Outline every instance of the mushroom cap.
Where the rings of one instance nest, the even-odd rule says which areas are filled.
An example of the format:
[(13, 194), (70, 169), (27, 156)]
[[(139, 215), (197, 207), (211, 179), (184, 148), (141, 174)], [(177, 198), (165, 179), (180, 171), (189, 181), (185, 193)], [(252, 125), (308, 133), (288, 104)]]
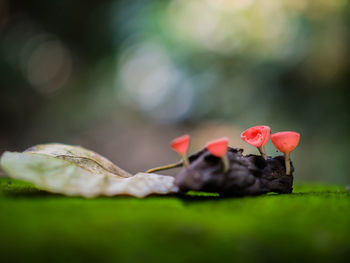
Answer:
[(293, 151), (297, 146), (299, 143), (300, 138), (300, 134), (296, 132), (290, 131), (283, 131), (285, 132), (280, 132), (272, 134), (271, 136), (271, 140), (274, 146), (280, 151), (284, 153), (289, 153)]
[(220, 158), (224, 157), (227, 153), (228, 149), (228, 138), (226, 137), (219, 139), (209, 142), (206, 147), (207, 147), (208, 151), (213, 155)]
[(241, 134), (241, 138), (246, 142), (251, 145), (256, 147), (260, 147), (265, 146), (268, 141), (270, 137), (270, 127), (268, 126), (255, 126), (248, 129)]
[(190, 142), (190, 136), (188, 135), (183, 135), (183, 136), (176, 138), (170, 143), (171, 148), (175, 151), (182, 155), (186, 154), (188, 150)]

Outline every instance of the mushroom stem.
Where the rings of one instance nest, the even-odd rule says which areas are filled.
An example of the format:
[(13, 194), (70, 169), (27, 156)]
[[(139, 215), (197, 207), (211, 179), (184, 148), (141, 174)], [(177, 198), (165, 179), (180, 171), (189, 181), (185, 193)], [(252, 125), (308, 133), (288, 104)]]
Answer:
[(189, 161), (186, 155), (186, 154), (182, 155), (181, 155), (183, 163), (183, 165), (185, 168), (189, 168)]
[(228, 155), (224, 155), (222, 158), (222, 159), (224, 166), (224, 173), (228, 172), (230, 169), (230, 165), (229, 160), (227, 156)]
[(266, 160), (267, 160), (267, 156), (265, 151), (265, 147), (263, 146), (259, 146), (261, 147), (257, 147), (262, 157)]
[(146, 171), (146, 173), (153, 173), (158, 171), (167, 170), (180, 167), (183, 166), (183, 161), (182, 161), (172, 164), (162, 166), (153, 168)]
[(286, 174), (286, 175), (290, 175), (291, 171), (290, 160), (290, 153), (284, 153), (285, 157)]

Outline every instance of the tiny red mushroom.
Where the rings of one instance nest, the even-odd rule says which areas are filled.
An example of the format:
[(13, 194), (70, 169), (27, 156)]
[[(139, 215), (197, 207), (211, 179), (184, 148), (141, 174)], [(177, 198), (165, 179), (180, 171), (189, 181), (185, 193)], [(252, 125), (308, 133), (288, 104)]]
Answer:
[(188, 135), (184, 135), (182, 136), (177, 138), (172, 141), (170, 145), (172, 149), (178, 153), (180, 155), (181, 155), (183, 161), (183, 165), (187, 168), (189, 167), (189, 161), (187, 157), (187, 152), (189, 147), (190, 141), (190, 136)]
[(212, 141), (207, 144), (207, 148), (209, 152), (213, 155), (222, 159), (224, 166), (224, 172), (225, 174), (228, 170), (229, 172), (230, 166), (229, 161), (227, 156), (228, 146), (228, 138), (225, 137), (220, 139)]
[(296, 132), (290, 131), (285, 131), (283, 132), (279, 132), (271, 135), (271, 140), (274, 146), (280, 151), (284, 153), (285, 157), (286, 175), (290, 175), (291, 171), (290, 162), (290, 153), (296, 148), (299, 143), (300, 138), (300, 134)]
[(256, 126), (248, 129), (241, 134), (241, 138), (246, 142), (251, 145), (257, 147), (262, 157), (266, 160), (267, 158), (265, 150), (265, 146), (268, 141), (270, 137), (270, 127), (268, 126)]

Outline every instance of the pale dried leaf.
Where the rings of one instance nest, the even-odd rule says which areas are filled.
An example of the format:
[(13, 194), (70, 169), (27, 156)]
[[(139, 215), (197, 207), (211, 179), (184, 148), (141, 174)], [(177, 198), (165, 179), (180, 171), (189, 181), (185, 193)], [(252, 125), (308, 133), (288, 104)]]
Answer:
[(43, 144), (34, 146), (26, 150), (25, 152), (36, 154), (43, 154), (66, 160), (74, 163), (85, 169), (87, 169), (94, 173), (108, 173), (111, 175), (122, 177), (131, 177), (132, 175), (115, 165), (110, 161), (104, 157), (90, 150), (84, 148), (80, 146), (76, 146), (61, 144), (55, 143), (57, 144)]
[[(59, 193), (72, 196), (78, 196), (89, 197), (102, 196), (129, 195), (139, 197), (144, 197), (151, 194), (166, 194), (178, 192), (178, 189), (174, 184), (174, 178), (170, 176), (166, 176), (154, 174), (139, 173), (134, 176), (130, 175), (127, 177), (112, 173), (111, 171), (120, 171), (121, 169), (113, 164), (105, 158), (83, 148), (79, 147), (57, 144), (44, 145), (36, 146), (23, 153), (9, 152), (5, 152), (1, 159), (1, 167), (10, 177), (30, 182), (37, 186), (40, 189), (55, 193)], [(108, 169), (105, 168), (104, 164), (108, 164)], [(81, 160), (87, 160), (86, 162)]]

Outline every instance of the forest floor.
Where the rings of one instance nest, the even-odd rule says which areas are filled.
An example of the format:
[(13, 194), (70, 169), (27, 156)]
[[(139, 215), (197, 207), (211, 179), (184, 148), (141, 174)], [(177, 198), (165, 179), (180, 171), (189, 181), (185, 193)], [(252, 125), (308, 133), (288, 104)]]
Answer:
[(284, 195), (270, 194), (256, 197), (234, 198), (221, 198), (215, 194), (191, 193), (186, 195), (154, 196), (143, 199), (128, 197), (100, 198), (88, 199), (51, 194), (37, 189), (29, 184), (6, 178), (0, 176), (0, 262), (163, 262), (324, 262), (350, 262), (350, 191), (343, 186), (334, 186), (309, 184), (296, 186), (293, 194)]

